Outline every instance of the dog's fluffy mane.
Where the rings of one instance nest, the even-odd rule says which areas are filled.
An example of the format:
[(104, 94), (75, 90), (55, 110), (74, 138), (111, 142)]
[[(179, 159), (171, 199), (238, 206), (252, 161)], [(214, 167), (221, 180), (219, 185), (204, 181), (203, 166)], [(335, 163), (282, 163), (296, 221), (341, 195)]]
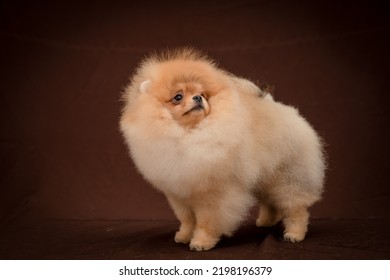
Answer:
[[(139, 88), (142, 82), (148, 79), (152, 69), (161, 64), (167, 63), (171, 61), (190, 61), (203, 63), (216, 70), (217, 72), (217, 66), (216, 62), (209, 57), (204, 53), (194, 49), (190, 47), (183, 47), (177, 49), (171, 50), (167, 50), (159, 52), (154, 52), (144, 57), (144, 58), (141, 62), (137, 68), (128, 85), (126, 85), (122, 95), (122, 101), (128, 102), (128, 104), (132, 104), (134, 100), (140, 93)], [(226, 72), (219, 69), (220, 72)]]
[[(154, 69), (158, 69), (159, 65), (161, 65), (175, 61), (192, 62), (206, 66), (207, 69), (212, 71), (207, 73), (218, 73), (227, 78), (235, 79), (237, 77), (229, 72), (219, 68), (216, 62), (203, 52), (194, 49), (190, 47), (184, 47), (176, 49), (160, 51), (156, 51), (144, 57), (144, 58), (140, 63), (131, 79), (124, 89), (121, 99), (129, 106), (131, 105), (140, 93), (140, 85), (151, 77), (151, 73), (154, 73)], [(174, 77), (178, 81), (193, 81), (197, 82), (199, 79), (199, 73), (195, 75), (187, 73)], [(253, 83), (260, 89), (257, 93), (259, 97), (263, 97), (273, 92), (270, 88), (260, 84), (257, 82)], [(221, 87), (224, 83), (217, 82), (216, 75), (211, 80), (207, 79), (214, 85), (212, 87), (216, 88)]]
[(174, 60), (183, 60), (198, 61), (202, 61), (210, 64), (215, 65), (215, 61), (213, 60), (204, 53), (200, 51), (194, 49), (190, 47), (184, 47), (172, 50), (167, 50), (160, 52), (155, 52), (148, 56), (144, 61), (145, 64), (150, 63), (161, 63)]

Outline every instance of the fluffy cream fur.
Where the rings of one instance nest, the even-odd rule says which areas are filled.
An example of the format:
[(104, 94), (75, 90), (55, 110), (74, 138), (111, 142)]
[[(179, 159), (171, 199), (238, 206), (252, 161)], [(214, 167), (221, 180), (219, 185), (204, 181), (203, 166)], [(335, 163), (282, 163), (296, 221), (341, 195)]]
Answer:
[[(182, 49), (149, 57), (142, 62), (124, 93), (125, 104), (120, 123), (121, 130), (129, 147), (131, 156), (142, 175), (156, 188), (165, 194), (181, 225), (175, 237), (176, 242), (189, 243), (192, 250), (207, 250), (213, 248), (223, 235), (231, 236), (246, 216), (253, 205), (259, 202), (260, 208), (256, 226), (272, 226), (282, 220), (285, 226), (284, 239), (293, 242), (302, 241), (306, 235), (309, 216), (308, 208), (322, 197), (325, 165), (320, 138), (296, 109), (274, 101), (271, 95), (263, 92), (250, 81), (237, 77), (220, 69), (209, 59), (190, 49)], [(196, 107), (195, 96), (201, 96), (201, 107)]]

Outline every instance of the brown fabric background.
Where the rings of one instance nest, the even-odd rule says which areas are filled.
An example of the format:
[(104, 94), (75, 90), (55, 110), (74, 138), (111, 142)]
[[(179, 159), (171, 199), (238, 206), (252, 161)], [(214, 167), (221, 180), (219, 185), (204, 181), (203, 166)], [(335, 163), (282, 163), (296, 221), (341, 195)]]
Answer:
[[(327, 143), (329, 166), (324, 200), (312, 208), (313, 221), (356, 219), (356, 231), (364, 235), (361, 221), (372, 221), (381, 234), (388, 233), (390, 214), (389, 191), (389, 109), (389, 9), (385, 2), (359, 1), (227, 1), (170, 1), (164, 4), (160, 1), (2, 1), (0, 15), (0, 216), (2, 240), (10, 249), (3, 252), (2, 258), (100, 258), (95, 254), (83, 255), (49, 254), (44, 250), (39, 254), (32, 254), (33, 249), (18, 250), (15, 246), (27, 238), (29, 229), (36, 230), (37, 221), (133, 220), (174, 221), (174, 217), (165, 199), (145, 182), (132, 165), (118, 128), (121, 90), (144, 55), (155, 50), (187, 45), (201, 49), (217, 60), (223, 68), (236, 74), (274, 86), (275, 99), (298, 107)], [(390, 257), (390, 243), (381, 244), (380, 249), (386, 253), (375, 257)], [(25, 236), (14, 235), (21, 230), (14, 225), (23, 222)], [(162, 235), (162, 240), (173, 238), (174, 224), (169, 236)], [(131, 254), (111, 257), (132, 258)], [(61, 230), (52, 234), (54, 241)]]

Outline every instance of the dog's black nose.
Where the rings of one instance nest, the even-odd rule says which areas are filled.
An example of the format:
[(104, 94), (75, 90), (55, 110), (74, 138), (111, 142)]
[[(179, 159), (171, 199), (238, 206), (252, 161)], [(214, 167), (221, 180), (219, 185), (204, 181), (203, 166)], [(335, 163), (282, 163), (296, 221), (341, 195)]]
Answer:
[(199, 95), (195, 95), (197, 96), (193, 96), (193, 98), (192, 98), (195, 102), (200, 103), (202, 103), (202, 97)]

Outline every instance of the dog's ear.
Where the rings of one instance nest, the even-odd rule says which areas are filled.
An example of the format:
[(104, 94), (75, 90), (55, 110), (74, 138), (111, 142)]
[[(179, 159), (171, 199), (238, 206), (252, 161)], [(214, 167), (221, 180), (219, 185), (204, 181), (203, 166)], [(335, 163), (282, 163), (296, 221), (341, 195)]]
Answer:
[(147, 80), (143, 81), (140, 85), (139, 90), (140, 88), (141, 93), (145, 93), (148, 92), (149, 87), (150, 89), (151, 82), (150, 80)]

